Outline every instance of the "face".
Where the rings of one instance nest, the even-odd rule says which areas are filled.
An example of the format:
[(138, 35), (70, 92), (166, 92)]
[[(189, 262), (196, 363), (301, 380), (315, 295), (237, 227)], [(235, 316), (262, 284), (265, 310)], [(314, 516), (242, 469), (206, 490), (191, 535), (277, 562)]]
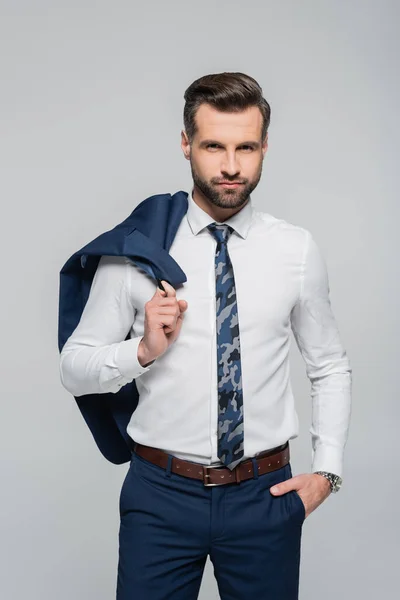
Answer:
[[(222, 221), (237, 212), (247, 201), (250, 194), (256, 187), (261, 177), (263, 160), (267, 147), (267, 139), (261, 145), (262, 115), (258, 107), (252, 107), (237, 113), (219, 111), (207, 104), (201, 104), (196, 114), (197, 132), (190, 146), (186, 133), (182, 130), (182, 141), (181, 146), (185, 156), (190, 162), (194, 185), (192, 198), (217, 220)], [(235, 185), (222, 185), (226, 183), (235, 182)]]

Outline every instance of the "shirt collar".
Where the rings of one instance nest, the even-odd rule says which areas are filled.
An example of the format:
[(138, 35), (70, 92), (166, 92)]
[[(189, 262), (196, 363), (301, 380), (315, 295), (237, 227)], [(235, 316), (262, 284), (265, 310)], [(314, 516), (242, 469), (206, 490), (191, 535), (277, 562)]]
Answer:
[[(194, 235), (197, 235), (203, 228), (216, 221), (196, 203), (193, 198), (193, 189), (188, 196), (188, 209), (186, 215), (188, 223)], [(250, 196), (247, 202), (239, 211), (229, 218), (222, 222), (228, 224), (243, 238), (246, 238), (247, 236), (254, 212), (254, 208)]]

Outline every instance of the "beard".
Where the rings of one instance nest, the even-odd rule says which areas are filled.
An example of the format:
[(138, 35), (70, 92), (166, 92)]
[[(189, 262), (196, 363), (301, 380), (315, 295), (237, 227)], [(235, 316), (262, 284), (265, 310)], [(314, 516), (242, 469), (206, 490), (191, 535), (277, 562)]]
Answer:
[[(246, 203), (250, 195), (257, 186), (261, 178), (263, 162), (261, 159), (257, 174), (251, 181), (240, 178), (235, 178), (233, 181), (239, 180), (242, 184), (235, 188), (230, 189), (222, 187), (215, 178), (209, 181), (202, 178), (198, 173), (191, 159), (190, 164), (193, 182), (209, 201), (215, 206), (221, 208), (240, 208)], [(226, 178), (219, 177), (225, 181), (230, 181)]]

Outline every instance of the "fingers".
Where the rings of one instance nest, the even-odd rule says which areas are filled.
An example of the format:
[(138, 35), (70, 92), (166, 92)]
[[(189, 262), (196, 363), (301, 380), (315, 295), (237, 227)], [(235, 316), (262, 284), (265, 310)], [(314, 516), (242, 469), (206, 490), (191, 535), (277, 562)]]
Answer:
[(165, 289), (165, 292), (159, 287), (156, 288), (156, 295), (161, 296), (158, 303), (159, 306), (174, 306), (177, 302), (180, 312), (184, 312), (188, 308), (188, 304), (186, 300), (181, 299), (177, 300), (176, 295), (176, 291), (174, 287), (164, 280), (160, 280), (162, 285)]
[[(165, 280), (161, 280), (161, 283), (165, 291), (166, 296), (170, 297), (174, 297), (176, 296), (176, 292), (175, 288), (166, 281)], [(160, 290), (161, 293), (164, 291), (157, 287), (157, 290)]]
[(160, 297), (158, 300), (158, 307), (169, 308), (169, 307), (173, 308), (176, 306), (181, 313), (186, 311), (188, 307), (188, 305), (187, 301), (182, 299), (178, 300), (177, 300), (175, 296), (174, 298), (168, 297)]
[[(161, 318), (161, 323), (166, 334), (171, 334), (168, 338), (172, 341), (172, 333), (175, 339), (178, 335), (182, 324), (183, 313), (187, 310), (188, 304), (185, 300), (176, 298), (176, 291), (174, 287), (165, 280), (157, 280), (158, 284), (152, 300), (156, 300), (153, 308), (156, 312), (159, 319)], [(160, 284), (165, 289), (161, 290)], [(152, 305), (153, 301), (149, 304)]]
[(176, 321), (176, 323), (173, 329), (169, 327), (167, 327), (164, 332), (170, 334), (169, 337), (171, 343), (175, 341), (179, 335), (182, 325), (184, 315), (181, 313), (178, 317)]

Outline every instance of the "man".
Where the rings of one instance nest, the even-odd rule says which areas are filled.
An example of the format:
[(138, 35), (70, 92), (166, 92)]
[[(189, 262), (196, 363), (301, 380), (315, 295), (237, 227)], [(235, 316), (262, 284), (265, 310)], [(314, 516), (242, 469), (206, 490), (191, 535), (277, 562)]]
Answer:
[[(348, 432), (351, 398), (351, 370), (330, 305), (326, 264), (310, 232), (254, 208), (250, 195), (261, 178), (263, 160), (267, 150), (270, 109), (256, 80), (242, 73), (222, 73), (198, 78), (186, 91), (181, 145), (185, 158), (190, 161), (193, 183), (188, 209), (171, 244), (170, 254), (186, 272), (188, 282), (176, 289), (163, 279), (161, 288), (127, 257), (101, 257), (81, 320), (62, 350), (60, 366), (63, 384), (74, 394), (115, 392), (134, 378), (141, 398), (126, 430), (132, 440), (132, 460), (121, 490), (117, 599), (184, 600), (197, 599), (206, 558), (210, 555), (221, 599), (294, 600), (298, 598), (301, 535), (304, 521), (341, 484), (343, 454)], [(289, 440), (298, 436), (298, 420), (289, 378), (288, 355), (291, 329), (303, 357), (312, 388), (312, 472), (293, 476), (289, 459)]]

